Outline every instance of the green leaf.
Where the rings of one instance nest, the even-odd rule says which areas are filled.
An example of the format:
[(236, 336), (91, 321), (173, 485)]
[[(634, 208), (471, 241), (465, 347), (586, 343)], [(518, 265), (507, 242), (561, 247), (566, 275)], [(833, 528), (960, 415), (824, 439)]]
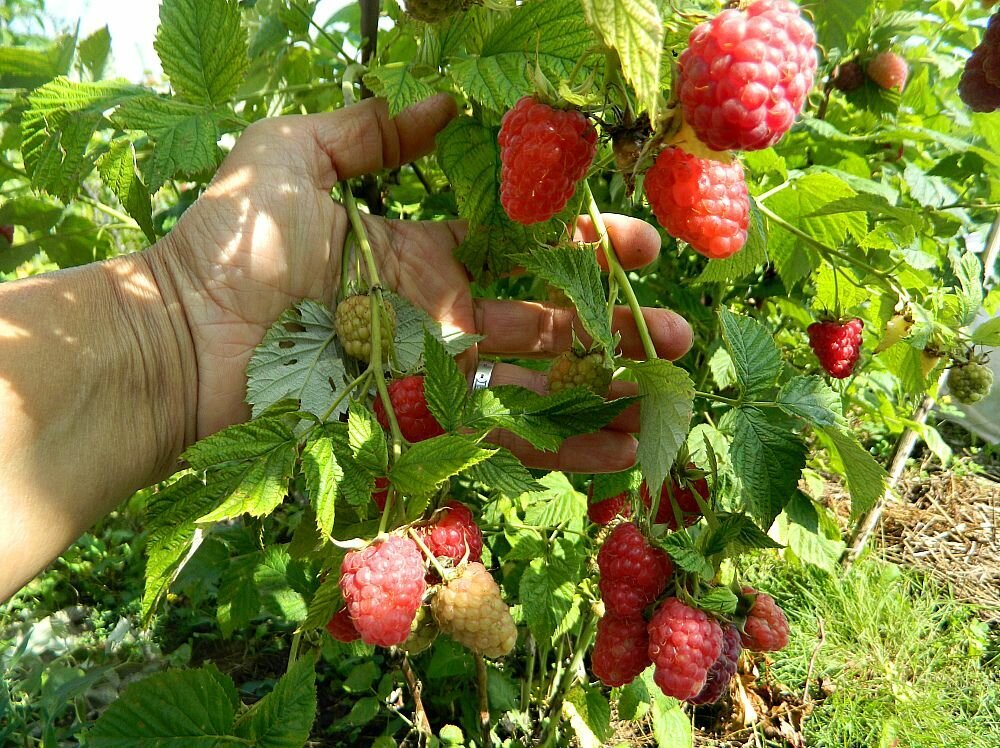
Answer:
[[(586, 25), (579, 22), (579, 6), (577, 0), (549, 0), (517, 6), (504, 16), (487, 36), (477, 54), (455, 61), (449, 70), (452, 77), (468, 96), (494, 111), (505, 111), (513, 106), (520, 97), (534, 92), (533, 72), (536, 66), (551, 81), (569, 80), (571, 74), (595, 43), (595, 38)], [(590, 69), (586, 67), (577, 73), (579, 81), (585, 79)]]
[(126, 138), (118, 138), (111, 142), (108, 152), (97, 161), (98, 170), (104, 184), (114, 193), (130, 216), (136, 220), (149, 242), (155, 241), (156, 237), (152, 222), (150, 194), (137, 174), (135, 162), (135, 152), (132, 142)]
[(705, 594), (698, 598), (698, 606), (707, 612), (723, 616), (732, 616), (736, 611), (738, 600), (735, 594), (727, 587), (713, 587)]
[(887, 487), (887, 476), (884, 470), (864, 448), (853, 433), (837, 428), (824, 428), (819, 431), (826, 437), (832, 455), (839, 458), (841, 472), (846, 478), (851, 498), (851, 516), (856, 519), (873, 507), (883, 496)]
[(397, 322), (394, 344), (395, 361), (400, 371), (410, 371), (417, 368), (424, 354), (424, 335), (429, 331), (445, 348), (450, 355), (458, 355), (480, 340), (481, 336), (455, 331), (445, 334), (440, 323), (432, 318), (423, 310), (415, 306), (406, 299), (390, 292), (383, 291), (383, 297), (389, 300), (396, 314)]
[(508, 498), (515, 498), (525, 493), (529, 493), (545, 490), (542, 486), (510, 451), (504, 448), (495, 448), (495, 453), (485, 460), (469, 468), (466, 473), (469, 478), (482, 484)]
[(315, 670), (316, 660), (315, 655), (306, 655), (297, 660), (279, 680), (272, 691), (243, 714), (236, 723), (236, 734), (258, 748), (301, 748), (309, 738), (312, 725), (315, 719), (317, 706), (316, 675)]
[(120, 79), (93, 83), (74, 83), (65, 78), (58, 78), (32, 92), (28, 98), (28, 108), (22, 116), (22, 151), (25, 167), (35, 188), (49, 193), (68, 201), (74, 197), (85, 178), (93, 168), (97, 155), (89, 146), (96, 130), (105, 123), (104, 112), (132, 98), (145, 94), (146, 90)]
[(376, 94), (387, 101), (390, 115), (394, 117), (405, 108), (434, 94), (434, 89), (413, 74), (414, 65), (410, 62), (393, 62), (374, 67), (365, 74), (363, 79), (366, 86)]
[(445, 431), (454, 431), (458, 427), (468, 394), (468, 384), (455, 361), (444, 347), (429, 331), (425, 331), (424, 349), (427, 369), (424, 385), (424, 391), (428, 407), (434, 417)]
[(263, 554), (252, 575), (253, 584), (261, 596), (263, 608), (277, 619), (293, 622), (305, 621), (307, 608), (303, 595), (296, 587), (303, 588), (303, 569), (300, 563), (292, 561), (286, 546), (271, 546), (264, 549)]
[(651, 711), (653, 734), (656, 741), (657, 748), (691, 748), (693, 741), (690, 721), (683, 711), (679, 702), (664, 695), (660, 689), (652, 682), (651, 670), (647, 669), (642, 678), (647, 682), (647, 690), (652, 696), (652, 707)]
[(156, 146), (142, 164), (142, 171), (150, 191), (155, 193), (168, 179), (178, 176), (195, 176), (204, 171), (214, 170), (222, 155), (217, 144), (220, 137), (218, 120), (223, 113), (167, 97), (149, 95), (131, 99), (120, 106), (111, 118), (114, 123), (125, 130), (147, 132)]
[(179, 569), (181, 563), (188, 553), (195, 535), (196, 525), (195, 520), (227, 494), (238, 479), (238, 471), (212, 473), (206, 481), (197, 475), (187, 474), (155, 495), (147, 506), (144, 517), (147, 525), (145, 583), (141, 607), (142, 621), (147, 623)]
[(245, 629), (261, 612), (261, 596), (256, 584), (252, 582), (255, 571), (263, 558), (262, 552), (254, 551), (247, 554), (230, 558), (218, 587), (217, 602), (217, 622), (224, 637), (229, 638), (234, 631)]
[(56, 39), (51, 45), (44, 49), (31, 49), (21, 46), (0, 46), (0, 89), (14, 89), (18, 88), (31, 89), (41, 86), (56, 77), (68, 74), (76, 37), (69, 35), (65, 35)]
[(871, 11), (878, 5), (872, 0), (826, 0), (809, 8), (815, 19), (818, 41), (825, 48), (835, 48), (847, 53), (866, 30)]
[(160, 7), (160, 21), (153, 47), (159, 56), (162, 67), (178, 97), (191, 103), (217, 106), (226, 102), (234, 96), (245, 75), (249, 63), (247, 55), (247, 34), (241, 23), (239, 4), (233, 0), (164, 0)]
[(751, 200), (750, 217), (747, 240), (742, 250), (727, 258), (719, 260), (710, 260), (694, 283), (701, 284), (722, 282), (729, 283), (744, 278), (768, 261), (767, 246), (767, 235), (764, 220), (755, 202)]
[(711, 580), (715, 573), (714, 567), (704, 554), (695, 547), (689, 532), (674, 532), (661, 537), (657, 542), (668, 554), (677, 566), (687, 572), (699, 575), (706, 581)]
[(528, 627), (539, 643), (549, 643), (574, 608), (574, 600), (586, 559), (586, 551), (581, 545), (562, 537), (558, 537), (545, 548), (544, 555), (533, 559), (521, 578), (519, 589), (519, 596)]
[[(296, 306), (286, 311), (268, 331), (254, 353), (247, 367), (248, 384), (247, 400), (255, 417), (279, 401), (291, 398), (299, 401), (302, 409), (318, 417), (324, 415), (334, 401), (336, 394), (347, 382), (342, 358), (338, 353), (332, 313), (325, 306), (310, 300), (305, 300)], [(343, 403), (329, 415), (333, 420), (347, 410), (347, 404)]]
[(540, 527), (555, 527), (560, 524), (583, 520), (587, 511), (587, 499), (585, 495), (577, 491), (562, 472), (553, 472), (545, 475), (539, 481), (544, 488), (542, 492), (534, 492), (526, 496), (529, 502), (525, 515), (525, 522), (530, 525)]
[(971, 342), (976, 345), (987, 346), (1000, 347), (1000, 317), (995, 317), (980, 325), (974, 330), (971, 336)]
[[(217, 508), (198, 519), (198, 523), (205, 524), (230, 519), (246, 513), (256, 517), (267, 516), (283, 502), (288, 492), (288, 483), (292, 476), (297, 456), (297, 441), (292, 438), (282, 443), (271, 442), (267, 446), (267, 450), (243, 463), (243, 471), (236, 486)], [(242, 445), (237, 445), (234, 449), (234, 454), (241, 453)], [(230, 427), (229, 431), (240, 427)]]
[(324, 538), (330, 537), (334, 528), (336, 498), (339, 485), (344, 476), (344, 472), (334, 453), (332, 440), (328, 437), (322, 436), (308, 441), (302, 453), (301, 463), (307, 491), (311, 502), (315, 510), (317, 527)]
[(736, 474), (740, 477), (744, 504), (762, 527), (769, 527), (794, 491), (805, 463), (806, 450), (801, 440), (792, 430), (793, 422), (789, 417), (772, 408), (766, 410), (746, 405), (728, 412), (725, 420), (733, 435), (730, 452)]
[(385, 435), (372, 410), (360, 402), (354, 401), (349, 405), (348, 430), (348, 442), (354, 457), (358, 464), (368, 471), (374, 474), (383, 474), (388, 466), (388, 450)]
[(106, 259), (110, 252), (109, 236), (102, 226), (81, 215), (67, 213), (51, 235), (41, 237), (34, 242), (36, 248), (44, 250), (51, 260), (63, 268), (72, 267)]
[(638, 385), (641, 398), (640, 413), (640, 430), (637, 455), (644, 479), (649, 486), (660, 486), (666, 477), (689, 429), (693, 409), (694, 387), (687, 372), (665, 360), (658, 359), (642, 362), (626, 362)]
[(186, 450), (181, 457), (194, 469), (203, 470), (218, 464), (258, 459), (265, 456), (270, 452), (284, 446), (294, 438), (292, 430), (284, 421), (283, 417), (265, 417), (229, 427), (197, 442)]
[(611, 710), (609, 702), (600, 689), (578, 684), (567, 693), (564, 703), (564, 710), (569, 712), (570, 723), (580, 742), (581, 748), (602, 748), (611, 736)]
[(30, 231), (46, 231), (57, 225), (63, 216), (64, 211), (63, 207), (48, 199), (30, 195), (24, 195), (7, 199), (0, 207), (0, 223), (19, 225)]
[(446, 434), (415, 444), (400, 457), (393, 466), (389, 474), (390, 482), (402, 493), (408, 495), (429, 495), (444, 481), (473, 465), (481, 462), (494, 454), (493, 450), (483, 448), (468, 437)]
[(212, 665), (196, 670), (171, 670), (154, 674), (127, 686), (116, 700), (104, 712), (87, 735), (87, 745), (97, 748), (132, 748), (139, 745), (151, 747), (184, 746), (211, 748), (239, 745), (243, 742), (231, 737), (234, 721), (234, 713), (238, 698), (232, 680), (223, 675)]
[(575, 306), (580, 322), (595, 342), (607, 351), (612, 351), (614, 347), (611, 327), (607, 312), (607, 303), (601, 279), (601, 272), (594, 252), (580, 247), (562, 245), (554, 247), (536, 247), (527, 252), (514, 255), (514, 261), (524, 266), (527, 271), (536, 275), (565, 292)]
[(784, 384), (778, 394), (776, 401), (780, 408), (790, 415), (802, 418), (815, 426), (831, 426), (844, 422), (839, 395), (819, 376), (799, 376), (793, 378)]
[(799, 559), (805, 563), (814, 565), (830, 573), (835, 573), (839, 569), (838, 562), (846, 546), (841, 537), (836, 520), (826, 515), (826, 508), (817, 505), (800, 491), (796, 491), (785, 508), (784, 513), (779, 520), (779, 526), (788, 549)]
[(631, 469), (626, 471), (614, 473), (595, 474), (590, 487), (589, 503), (594, 503), (627, 492), (637, 496), (642, 480), (641, 472), (635, 469)]
[[(329, 573), (317, 589), (310, 602), (306, 619), (299, 627), (303, 630), (312, 630), (324, 628), (333, 616), (344, 604), (342, 595), (339, 585), (339, 573)], [(341, 548), (338, 552), (340, 557), (332, 567), (339, 570), (339, 562), (345, 552)]]
[(92, 80), (97, 80), (103, 77), (105, 68), (111, 49), (111, 39), (107, 24), (80, 42), (79, 47), (79, 58), (81, 63), (89, 72)]
[(638, 109), (648, 111), (651, 121), (655, 122), (660, 98), (660, 79), (661, 59), (664, 43), (664, 28), (658, 5), (652, 0), (581, 0), (586, 21), (601, 37), (607, 46), (617, 51), (626, 80), (631, 83), (639, 104)]
[(749, 317), (738, 316), (726, 309), (722, 309), (719, 314), (722, 327), (723, 339), (732, 359), (740, 387), (745, 396), (752, 397), (768, 390), (774, 386), (782, 365), (780, 355), (774, 342), (773, 334), (757, 321)]
[(961, 292), (958, 296), (959, 302), (958, 325), (963, 326), (969, 325), (974, 319), (982, 304), (984, 296), (982, 284), (982, 266), (977, 256), (971, 252), (967, 252), (959, 257), (951, 256), (952, 268), (960, 284)]
[(717, 514), (718, 525), (708, 530), (699, 538), (700, 546), (707, 557), (722, 553), (731, 556), (758, 549), (781, 548), (780, 544), (774, 541), (745, 515), (721, 512)]

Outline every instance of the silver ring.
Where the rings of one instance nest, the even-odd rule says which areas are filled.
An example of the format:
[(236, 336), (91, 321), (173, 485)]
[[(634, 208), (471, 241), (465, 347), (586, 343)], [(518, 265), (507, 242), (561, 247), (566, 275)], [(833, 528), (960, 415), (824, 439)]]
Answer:
[(471, 382), (471, 391), (489, 388), (493, 371), (495, 366), (495, 362), (489, 361), (479, 361)]

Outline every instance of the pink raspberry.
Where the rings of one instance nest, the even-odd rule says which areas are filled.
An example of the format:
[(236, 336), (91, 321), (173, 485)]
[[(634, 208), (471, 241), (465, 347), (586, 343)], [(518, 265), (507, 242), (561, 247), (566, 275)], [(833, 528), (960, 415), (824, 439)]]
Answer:
[(668, 556), (663, 550), (650, 545), (637, 526), (632, 523), (622, 523), (612, 530), (599, 552), (597, 560), (600, 571), (599, 587), (608, 612), (619, 617), (633, 617), (638, 615), (663, 592), (672, 572), (672, 565)]
[(687, 700), (696, 697), (705, 686), (709, 670), (719, 657), (723, 642), (723, 632), (717, 621), (703, 611), (689, 607), (676, 598), (667, 598), (656, 611), (648, 625), (650, 659), (656, 667), (654, 680), (664, 693), (679, 700)]
[(593, 523), (604, 526), (608, 524), (617, 516), (629, 517), (630, 511), (627, 491), (622, 493), (593, 503), (594, 487), (592, 483), (588, 491), (588, 498), (590, 502), (588, 506), (588, 517)]
[(361, 550), (348, 552), (341, 565), (340, 587), (352, 620), (364, 642), (387, 647), (400, 644), (409, 636), (411, 624), (422, 601), (425, 588), (423, 555), (410, 538), (391, 536), (383, 541), (377, 541)]
[[(392, 381), (387, 388), (388, 393), (402, 436), (411, 443), (422, 441), (445, 433), (428, 408), (424, 392), (424, 376), (414, 375)], [(374, 410), (377, 419), (384, 429), (388, 429), (390, 425), (388, 415), (380, 397), (375, 401)]]
[(650, 664), (648, 652), (648, 636), (645, 620), (640, 616), (621, 618), (606, 614), (598, 623), (596, 639), (591, 657), (591, 670), (606, 686), (621, 686), (631, 682)]
[(752, 606), (749, 610), (742, 634), (743, 646), (753, 651), (779, 651), (789, 643), (789, 624), (783, 612), (770, 595), (758, 592), (750, 587), (743, 587), (743, 592), (756, 596)]
[(351, 618), (348, 610), (345, 606), (335, 613), (328, 623), (326, 629), (334, 639), (345, 643), (349, 643), (355, 641), (361, 637)]
[(880, 87), (887, 90), (895, 90), (902, 92), (908, 77), (909, 69), (906, 60), (894, 52), (890, 51), (884, 51), (875, 56), (868, 64), (866, 70), (868, 76)]
[(714, 150), (757, 150), (773, 146), (791, 127), (813, 85), (817, 64), (815, 32), (792, 0), (757, 0), (744, 10), (725, 10), (710, 21), (701, 24), (691, 32), (688, 48), (679, 57), (681, 77), (680, 97), (685, 119), (694, 129), (699, 139)]
[(500, 182), (501, 202), (510, 219), (522, 224), (530, 224), (550, 219), (563, 209), (576, 190), (576, 185), (588, 170), (596, 152), (597, 134), (588, 119), (580, 111), (555, 109), (531, 97), (523, 97), (503, 117), (498, 139), (502, 164)]
[(460, 564), (464, 558), (469, 562), (481, 561), (483, 545), (483, 537), (470, 509), (466, 505), (454, 500), (448, 500), (445, 505), (445, 509), (436, 515), (434, 522), (422, 529), (423, 541), (436, 558), (448, 558), (456, 565)]
[(691, 704), (700, 705), (716, 703), (725, 691), (730, 681), (736, 672), (740, 654), (742, 650), (741, 637), (739, 630), (733, 624), (725, 624), (723, 634), (723, 645), (718, 658), (708, 671), (705, 685), (697, 695), (689, 700)]
[(644, 188), (647, 199), (659, 223), (673, 236), (686, 242), (699, 253), (712, 259), (723, 259), (742, 249), (747, 239), (750, 204), (742, 166), (735, 160), (730, 163), (700, 158), (675, 147), (667, 147), (660, 152), (654, 164), (646, 173)]
[(810, 345), (824, 370), (832, 377), (842, 379), (851, 375), (859, 358), (862, 344), (863, 322), (858, 318), (853, 318), (844, 322), (826, 320), (813, 323), (807, 329)]

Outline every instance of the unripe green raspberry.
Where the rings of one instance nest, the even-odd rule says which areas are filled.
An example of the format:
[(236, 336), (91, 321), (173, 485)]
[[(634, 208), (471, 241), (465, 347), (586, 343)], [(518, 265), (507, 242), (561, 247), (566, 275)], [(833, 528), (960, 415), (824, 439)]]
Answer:
[(497, 658), (507, 654), (513, 649), (517, 636), (517, 630), (508, 607), (503, 600), (498, 586), (493, 578), (481, 563), (467, 563), (461, 574), (441, 587), (434, 597), (431, 604), (433, 613), (442, 631), (459, 643), (476, 652), (490, 658)]
[(464, 9), (466, 5), (466, 0), (405, 0), (406, 12), (412, 17), (427, 23), (436, 23)]
[(424, 651), (433, 643), (439, 632), (439, 628), (430, 611), (428, 606), (424, 605), (419, 608), (411, 626), (411, 632), (408, 638), (398, 646), (412, 656)]
[(955, 399), (964, 404), (973, 404), (978, 402), (988, 395), (993, 383), (993, 371), (982, 364), (974, 361), (954, 366), (949, 376), (948, 386)]
[(607, 395), (612, 379), (613, 373), (605, 364), (604, 353), (595, 352), (582, 355), (572, 350), (557, 357), (552, 363), (548, 376), (549, 392), (553, 394), (574, 387), (581, 387), (589, 390), (602, 397)]
[[(369, 295), (354, 295), (341, 302), (335, 311), (335, 327), (337, 335), (345, 352), (352, 357), (367, 363), (371, 358), (371, 301)], [(394, 309), (387, 301), (383, 301), (384, 312), (381, 316), (380, 343), (382, 363), (386, 361), (391, 350), (396, 326), (396, 317)]]

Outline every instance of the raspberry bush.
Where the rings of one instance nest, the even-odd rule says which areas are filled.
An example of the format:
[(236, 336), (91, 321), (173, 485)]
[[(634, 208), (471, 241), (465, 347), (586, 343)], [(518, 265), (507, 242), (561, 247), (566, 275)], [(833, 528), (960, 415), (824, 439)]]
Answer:
[[(146, 583), (139, 616), (148, 625), (172, 605), (235, 641), (268, 623), (287, 671), (266, 696), (244, 710), (232, 683), (212, 665), (163, 674), (129, 687), (90, 729), (90, 744), (191, 738), (182, 715), (218, 711), (213, 737), (247, 744), (280, 730), (282, 745), (431, 743), (516, 746), (601, 745), (612, 738), (610, 714), (647, 713), (687, 741), (691, 709), (729, 710), (732, 679), (766, 678), (791, 632), (778, 601), (744, 584), (755, 554), (773, 553), (829, 571), (845, 546), (815, 485), (820, 474), (839, 480), (850, 495), (852, 520), (862, 519), (886, 493), (885, 455), (925, 395), (936, 396), (944, 371), (950, 380), (941, 408), (974, 401), (990, 388), (983, 349), (1000, 344), (997, 324), (972, 325), (979, 309), (995, 315), (1000, 298), (983, 286), (1000, 176), (998, 44), (1000, 22), (976, 6), (923, 2), (899, 14), (869, 0), (799, 6), (789, 0), (758, 0), (735, 7), (687, 0), (667, 6), (628, 0), (533, 0), (507, 6), (444, 1), (361, 3), (363, 12), (319, 19), (310, 3), (163, 0), (157, 46), (169, 86), (154, 88), (101, 79), (100, 39), (24, 52), (24, 75), (2, 69), (5, 155), (0, 163), (0, 272), (24, 274), (108, 257), (162, 237), (211, 178), (223, 152), (249, 123), (277, 113), (329, 112), (377, 94), (393, 116), (436, 90), (454, 95), (460, 114), (437, 135), (436, 152), (408, 166), (334, 184), (330, 197), (344, 207), (348, 272), (325, 299), (298, 300), (264, 334), (247, 367), (249, 422), (212, 434), (183, 453), (184, 469), (158, 487), (146, 504)], [(475, 337), (433, 319), (375, 268), (373, 217), (450, 222), (477, 304), (512, 299), (549, 321), (574, 317), (564, 340), (538, 331), (553, 348), (521, 350), (501, 359), (522, 367), (529, 388), (507, 384), (469, 392)], [(496, 436), (501, 429), (544, 454), (607, 427), (637, 438), (633, 468), (594, 476), (528, 469)], [(604, 213), (636, 215), (656, 226), (662, 247), (656, 262), (640, 270)], [(668, 331), (646, 322), (639, 305), (673, 309), (691, 322), (694, 345), (675, 362), (657, 354)], [(400, 261), (397, 273), (435, 273)]]

